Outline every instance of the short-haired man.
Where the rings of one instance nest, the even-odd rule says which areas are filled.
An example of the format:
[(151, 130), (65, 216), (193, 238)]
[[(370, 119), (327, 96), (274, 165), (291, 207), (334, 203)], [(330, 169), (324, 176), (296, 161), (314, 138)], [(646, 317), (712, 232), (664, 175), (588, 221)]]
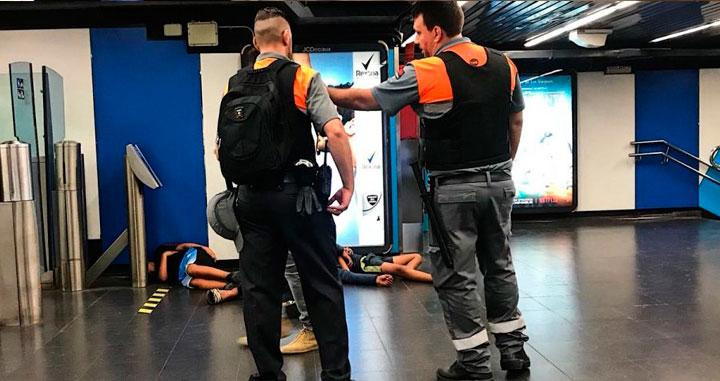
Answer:
[[(335, 107), (329, 99), (325, 84), (311, 68), (289, 62), (292, 51), (292, 34), (289, 23), (277, 8), (264, 8), (256, 14), (254, 28), (254, 45), (260, 53), (252, 69), (262, 72), (275, 70), (277, 79), (274, 84), (279, 93), (281, 109), (272, 110), (293, 135), (288, 172), (279, 182), (267, 187), (260, 185), (239, 185), (235, 211), (245, 241), (240, 257), (240, 266), (244, 316), (248, 342), (259, 373), (251, 376), (250, 380), (284, 380), (285, 376), (281, 369), (283, 360), (279, 347), (283, 274), (289, 249), (293, 254), (302, 282), (305, 299), (314, 324), (314, 330), (319, 346), (323, 380), (350, 380), (350, 368), (343, 292), (336, 268), (337, 258), (335, 250), (335, 225), (330, 213), (339, 214), (347, 208), (354, 190), (350, 146)], [(300, 198), (309, 187), (302, 184), (297, 174), (297, 165), (315, 164), (315, 147), (311, 132), (312, 125), (328, 137), (328, 145), (341, 177), (343, 186), (329, 201), (329, 206), (300, 213)], [(304, 200), (317, 199), (316, 194)], [(223, 158), (221, 147), (220, 154), (221, 165)]]
[[(494, 334), (501, 357), (501, 368), (517, 372), (529, 368), (531, 362), (524, 351), (525, 324), (518, 308), (518, 289), (509, 246), (510, 216), (515, 190), (511, 175), (512, 160), (518, 147), (522, 125), (523, 102), (516, 67), (504, 54), (477, 45), (462, 37), (463, 13), (455, 1), (418, 2), (413, 14), (416, 39), (426, 58), (411, 62), (400, 77), (388, 80), (372, 89), (329, 89), (330, 96), (339, 107), (367, 110), (381, 110), (394, 115), (404, 106), (411, 105), (421, 118), (422, 157), (425, 166), (430, 172), (433, 202), (443, 222), (453, 264), (446, 263), (440, 252), (431, 253), (433, 270), (432, 277), (442, 305), (448, 329), (457, 352), (457, 361), (447, 369), (438, 369), (438, 380), (478, 380), (491, 378), (488, 331)], [(485, 303), (477, 291), (478, 273), (484, 275)], [(484, 305), (487, 309), (488, 326), (486, 330), (481, 320)]]

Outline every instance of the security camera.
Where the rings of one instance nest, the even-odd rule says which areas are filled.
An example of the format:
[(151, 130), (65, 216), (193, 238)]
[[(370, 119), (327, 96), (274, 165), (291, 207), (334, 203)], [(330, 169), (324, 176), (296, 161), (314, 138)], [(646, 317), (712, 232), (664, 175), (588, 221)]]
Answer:
[(607, 36), (612, 33), (612, 29), (580, 29), (569, 32), (569, 40), (581, 47), (588, 48), (599, 48), (605, 46)]

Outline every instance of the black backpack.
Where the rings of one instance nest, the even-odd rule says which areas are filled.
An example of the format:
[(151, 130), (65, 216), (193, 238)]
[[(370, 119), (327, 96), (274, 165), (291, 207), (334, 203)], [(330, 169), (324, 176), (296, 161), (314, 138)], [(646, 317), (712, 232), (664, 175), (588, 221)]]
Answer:
[(280, 183), (289, 165), (293, 142), (289, 124), (283, 115), (288, 115), (287, 104), (281, 98), (279, 72), (289, 65), (297, 67), (296, 63), (286, 60), (277, 60), (270, 65), (261, 69), (243, 68), (229, 80), (229, 89), (221, 101), (217, 132), (219, 157), (221, 171), (226, 180), (238, 184), (265, 184)]

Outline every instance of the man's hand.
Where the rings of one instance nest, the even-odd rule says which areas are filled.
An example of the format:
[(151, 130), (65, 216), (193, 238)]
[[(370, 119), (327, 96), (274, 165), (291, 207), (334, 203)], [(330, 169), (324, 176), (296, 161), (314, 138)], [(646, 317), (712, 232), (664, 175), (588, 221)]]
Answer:
[(381, 274), (383, 275), (378, 275), (376, 278), (376, 285), (379, 287), (391, 287), (393, 283), (393, 276), (388, 274)]
[[(349, 206), (350, 201), (352, 197), (353, 190), (349, 189), (345, 187), (341, 187), (328, 201), (328, 205), (327, 210), (334, 215), (339, 215), (346, 210)], [(337, 201), (337, 206), (332, 204)]]

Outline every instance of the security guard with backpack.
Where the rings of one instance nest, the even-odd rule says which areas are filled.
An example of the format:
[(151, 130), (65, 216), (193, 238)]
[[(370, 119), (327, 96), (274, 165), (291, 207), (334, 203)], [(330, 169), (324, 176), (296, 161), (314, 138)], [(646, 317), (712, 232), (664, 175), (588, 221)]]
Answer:
[[(405, 67), (404, 73), (371, 89), (329, 89), (331, 99), (340, 107), (365, 110), (381, 110), (394, 115), (404, 106), (411, 105), (421, 118), (421, 150), (423, 165), (429, 170), (435, 231), (440, 232), (448, 252), (431, 252), (433, 282), (440, 299), (448, 329), (457, 353), (457, 360), (448, 369), (438, 369), (437, 380), (483, 380), (492, 378), (488, 331), (493, 334), (501, 356), (501, 369), (517, 372), (529, 369), (530, 361), (522, 347), (526, 340), (525, 323), (518, 308), (518, 289), (509, 246), (511, 212), (515, 190), (511, 175), (512, 162), (521, 136), (523, 102), (516, 69), (511, 60), (501, 53), (475, 44), (462, 36), (463, 13), (455, 1), (418, 2), (413, 13), (416, 41), (427, 58), (413, 61)], [(484, 282), (484, 303), (476, 284), (481, 275)], [(487, 312), (487, 331), (482, 319), (484, 308)]]
[[(249, 380), (284, 380), (285, 376), (281, 369), (283, 361), (279, 346), (283, 276), (288, 250), (292, 251), (300, 275), (307, 306), (312, 317), (320, 354), (323, 380), (350, 380), (350, 368), (343, 292), (336, 268), (335, 225), (331, 213), (337, 215), (347, 209), (354, 189), (350, 146), (336, 110), (319, 75), (309, 68), (292, 62), (292, 34), (288, 22), (277, 8), (264, 8), (255, 15), (254, 44), (260, 53), (253, 67), (243, 68), (230, 79), (228, 91), (221, 102), (218, 130), (218, 153), (222, 173), (229, 185), (237, 183), (235, 212), (245, 243), (240, 254), (244, 317), (248, 341), (258, 372)], [(317, 133), (327, 136), (329, 149), (342, 179), (342, 187), (331, 198), (328, 189), (327, 171), (318, 171), (315, 159), (315, 146), (311, 131), (314, 125)]]

